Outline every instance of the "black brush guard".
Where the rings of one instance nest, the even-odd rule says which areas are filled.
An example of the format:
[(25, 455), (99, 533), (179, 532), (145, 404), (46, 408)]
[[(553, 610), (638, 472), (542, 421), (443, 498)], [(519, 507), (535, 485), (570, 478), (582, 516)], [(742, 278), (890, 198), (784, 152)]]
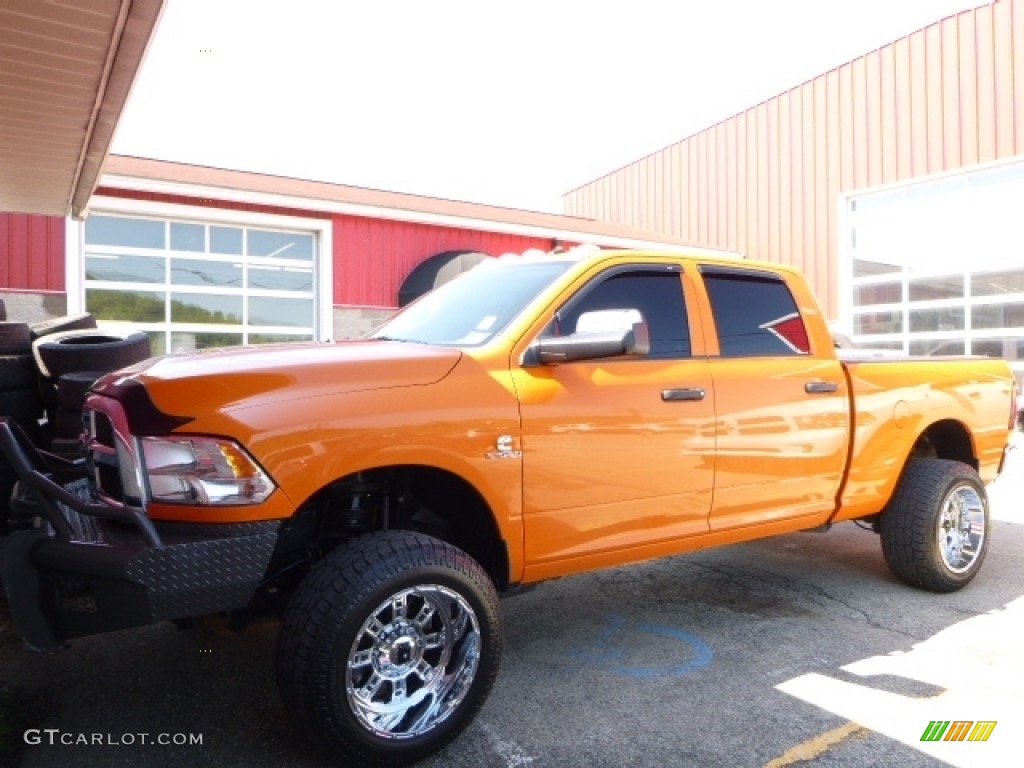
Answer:
[(0, 574), (14, 623), (29, 646), (42, 651), (61, 648), (67, 639), (158, 622), (240, 609), (248, 606), (266, 571), (276, 544), (280, 521), (231, 524), (154, 523), (142, 507), (94, 499), (89, 484), (86, 460), (68, 461), (37, 449), (16, 423), (0, 416), (0, 461), (6, 460), (18, 479), (11, 500), (13, 533), (0, 540)]

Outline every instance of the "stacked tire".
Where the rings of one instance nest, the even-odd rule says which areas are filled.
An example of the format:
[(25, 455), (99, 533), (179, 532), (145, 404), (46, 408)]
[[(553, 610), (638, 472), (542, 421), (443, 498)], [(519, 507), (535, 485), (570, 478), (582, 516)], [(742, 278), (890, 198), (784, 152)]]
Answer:
[(83, 430), (82, 409), (84, 399), (92, 384), (103, 375), (148, 358), (151, 350), (149, 336), (140, 332), (121, 333), (97, 329), (92, 315), (80, 315), (32, 326), (33, 334), (37, 336), (32, 343), (32, 351), (38, 374), (38, 387), (47, 415), (48, 443), (44, 448), (59, 456), (72, 459), (80, 455), (80, 438)]
[[(0, 320), (0, 414), (19, 425), (32, 440), (40, 440), (42, 435), (40, 420), (43, 414), (43, 407), (37, 385), (37, 370), (32, 352), (30, 327), (24, 323)], [(0, 537), (6, 533), (10, 499), (16, 479), (13, 471), (4, 458), (0, 455)]]
[[(151, 355), (149, 336), (140, 332), (121, 333), (98, 329), (95, 318), (89, 313), (67, 316), (32, 324), (6, 320), (6, 308), (0, 299), (0, 413), (18, 424), (37, 447), (64, 458), (73, 460), (81, 457), (82, 409), (85, 397), (93, 383), (102, 375), (144, 360)], [(0, 536), (4, 535), (8, 526), (11, 495), (16, 479), (6, 460), (0, 454)]]
[(43, 412), (40, 394), (36, 385), (37, 371), (32, 350), (31, 329), (27, 323), (0, 320), (0, 414), (16, 422), (34, 439), (39, 433), (39, 421)]

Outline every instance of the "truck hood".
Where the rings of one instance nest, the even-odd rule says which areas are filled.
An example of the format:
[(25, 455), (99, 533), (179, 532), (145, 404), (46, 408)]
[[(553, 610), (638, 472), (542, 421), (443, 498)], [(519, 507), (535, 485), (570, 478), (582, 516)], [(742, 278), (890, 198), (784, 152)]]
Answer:
[(276, 401), (292, 401), (331, 394), (425, 385), (440, 381), (452, 370), (463, 354), (456, 349), (398, 342), (370, 340), (334, 343), (299, 343), (218, 349), (203, 352), (154, 358), (105, 377), (93, 388), (98, 392), (119, 387), (129, 378), (143, 384), (154, 405), (162, 412), (179, 416), (193, 416), (214, 409), (225, 411)]

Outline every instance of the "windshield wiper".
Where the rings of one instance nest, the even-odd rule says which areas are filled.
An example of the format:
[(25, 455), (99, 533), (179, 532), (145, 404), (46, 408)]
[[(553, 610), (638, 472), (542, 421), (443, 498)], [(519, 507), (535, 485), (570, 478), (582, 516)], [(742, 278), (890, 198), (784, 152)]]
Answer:
[(429, 342), (415, 339), (393, 337), (384, 335), (386, 336), (375, 336), (367, 337), (371, 340), (390, 341), (404, 343), (425, 344), (423, 345), (429, 344)]

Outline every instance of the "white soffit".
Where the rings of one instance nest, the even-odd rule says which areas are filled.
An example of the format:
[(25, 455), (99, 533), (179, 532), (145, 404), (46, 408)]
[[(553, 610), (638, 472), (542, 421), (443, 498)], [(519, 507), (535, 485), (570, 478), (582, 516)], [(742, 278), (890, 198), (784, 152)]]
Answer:
[(0, 0), (0, 211), (79, 217), (96, 185), (118, 121), (162, 11), (164, 0)]

